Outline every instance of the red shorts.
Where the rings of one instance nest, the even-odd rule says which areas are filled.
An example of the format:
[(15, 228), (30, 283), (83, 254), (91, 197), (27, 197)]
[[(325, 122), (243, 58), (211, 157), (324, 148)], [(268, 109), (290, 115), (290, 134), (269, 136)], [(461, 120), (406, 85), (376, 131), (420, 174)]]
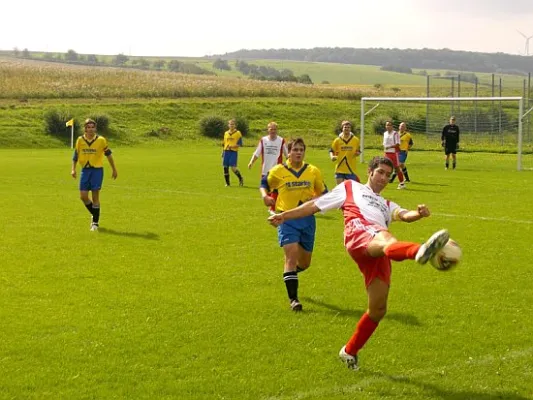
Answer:
[(391, 263), (389, 258), (385, 256), (379, 257), (371, 257), (367, 252), (368, 245), (377, 233), (386, 229), (375, 225), (354, 227), (353, 225), (345, 230), (345, 247), (352, 258), (357, 264), (365, 280), (365, 285), (367, 288), (375, 278), (378, 278), (390, 286), (391, 272)]
[(399, 166), (399, 160), (398, 153), (390, 153), (386, 152), (385, 155), (386, 158), (390, 159), (393, 163), (393, 165), (395, 168)]

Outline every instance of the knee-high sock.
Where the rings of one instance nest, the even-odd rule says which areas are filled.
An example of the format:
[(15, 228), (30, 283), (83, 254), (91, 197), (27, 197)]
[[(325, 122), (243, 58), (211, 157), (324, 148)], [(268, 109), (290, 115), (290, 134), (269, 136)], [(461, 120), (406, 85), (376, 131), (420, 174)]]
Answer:
[(99, 204), (97, 205), (93, 205), (93, 223), (99, 224), (100, 210), (100, 206)]
[(230, 185), (230, 180), (229, 169), (228, 167), (224, 167), (224, 175), (225, 181), (227, 185)]
[(401, 170), (397, 173), (400, 183), (403, 183), (405, 179), (403, 174)]
[(286, 287), (288, 296), (290, 300), (297, 300), (298, 298), (298, 276), (296, 271), (288, 271), (290, 272), (285, 272), (283, 273), (283, 277)]
[(239, 170), (237, 168), (234, 172), (234, 174), (238, 177), (239, 181), (243, 181), (241, 180), (243, 179), (241, 174)]
[(388, 246), (384, 251), (385, 255), (392, 260), (397, 261), (402, 261), (408, 259), (414, 259), (421, 245), (417, 243), (409, 242), (402, 242), (398, 241)]
[(358, 323), (356, 329), (354, 333), (346, 345), (346, 352), (352, 355), (356, 355), (358, 352), (366, 343), (372, 335), (378, 326), (379, 323), (374, 321), (369, 317), (368, 313), (364, 313)]
[(92, 200), (91, 202), (89, 199), (89, 203), (84, 203), (85, 206), (91, 214), (92, 215), (94, 215), (93, 206)]
[(406, 179), (406, 180), (410, 180), (408, 172), (407, 167), (404, 167), (402, 170), (403, 173)]

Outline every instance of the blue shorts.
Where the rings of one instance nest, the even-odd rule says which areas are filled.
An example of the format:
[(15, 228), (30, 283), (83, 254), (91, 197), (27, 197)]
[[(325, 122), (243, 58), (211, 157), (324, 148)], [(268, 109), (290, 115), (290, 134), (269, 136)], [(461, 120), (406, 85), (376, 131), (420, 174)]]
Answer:
[(407, 161), (408, 151), (402, 150), (399, 154), (399, 162), (401, 163), (405, 163), (406, 159)]
[(305, 251), (312, 252), (314, 247), (316, 227), (316, 221), (314, 216), (308, 216), (300, 219), (287, 221), (278, 227), (278, 238), (280, 247), (293, 243), (299, 243)]
[(357, 182), (361, 182), (356, 174), (349, 174), (339, 173), (335, 173), (335, 178), (337, 179), (352, 180)]
[(230, 150), (225, 150), (223, 153), (223, 166), (226, 167), (235, 167), (237, 166), (238, 152)]
[(100, 190), (102, 186), (103, 180), (103, 168), (82, 168), (80, 178), (79, 190), (82, 191)]

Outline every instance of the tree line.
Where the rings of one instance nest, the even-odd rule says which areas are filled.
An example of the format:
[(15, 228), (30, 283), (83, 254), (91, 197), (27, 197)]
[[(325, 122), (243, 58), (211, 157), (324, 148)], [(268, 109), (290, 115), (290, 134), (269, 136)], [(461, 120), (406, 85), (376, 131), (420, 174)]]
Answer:
[(279, 49), (241, 50), (218, 56), (227, 59), (269, 59), (312, 62), (321, 62), (383, 66), (394, 66), (398, 68), (437, 69), (497, 73), (518, 74), (522, 75), (533, 71), (533, 56), (524, 56), (501, 53), (486, 53), (463, 51), (458, 51), (447, 49), (410, 49), (362, 48), (318, 47), (310, 49)]

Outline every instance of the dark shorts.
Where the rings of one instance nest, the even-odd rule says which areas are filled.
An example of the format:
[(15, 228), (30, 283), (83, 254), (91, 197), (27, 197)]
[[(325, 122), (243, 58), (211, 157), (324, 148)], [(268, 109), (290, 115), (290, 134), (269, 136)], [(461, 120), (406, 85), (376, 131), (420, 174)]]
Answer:
[(278, 226), (278, 238), (280, 247), (293, 243), (299, 243), (305, 251), (312, 252), (314, 247), (316, 227), (316, 221), (314, 216), (310, 216), (302, 218), (288, 221)]
[(103, 180), (103, 168), (82, 168), (80, 178), (79, 191), (85, 191), (100, 190), (102, 186)]
[(446, 155), (452, 154), (456, 154), (457, 150), (457, 146), (456, 144), (450, 145), (446, 144), (445, 148), (444, 150)]
[(402, 150), (399, 154), (399, 162), (403, 164), (404, 163), (406, 162), (408, 155), (408, 151)]
[(223, 166), (226, 167), (236, 167), (237, 165), (238, 156), (238, 152), (230, 150), (225, 150), (223, 154)]
[(361, 182), (356, 174), (349, 174), (339, 173), (335, 173), (335, 178), (337, 179), (352, 180), (357, 182)]

